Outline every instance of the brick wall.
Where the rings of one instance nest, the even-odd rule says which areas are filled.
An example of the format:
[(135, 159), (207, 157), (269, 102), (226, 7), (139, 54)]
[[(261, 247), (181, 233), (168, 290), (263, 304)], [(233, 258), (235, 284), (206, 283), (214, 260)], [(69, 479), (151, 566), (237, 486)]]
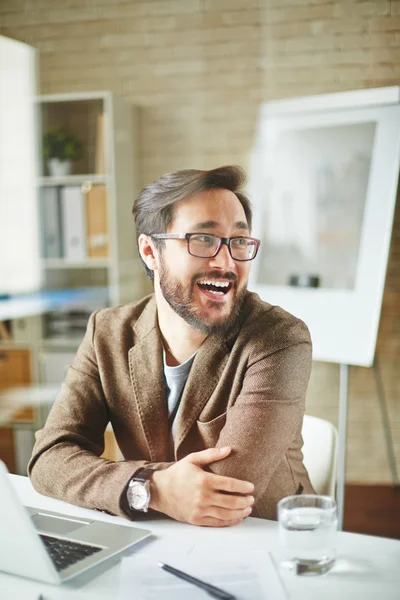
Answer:
[[(143, 185), (166, 171), (189, 167), (206, 168), (228, 163), (237, 163), (247, 167), (249, 151), (252, 145), (259, 103), (271, 99), (400, 84), (400, 0), (125, 0), (0, 0), (0, 33), (31, 44), (40, 50), (40, 85), (42, 94), (108, 89), (141, 106), (141, 151)], [(351, 371), (348, 443), (348, 480), (356, 482), (389, 482), (390, 478), (374, 378), (371, 369), (352, 367)], [(400, 208), (396, 212), (378, 343), (378, 352), (400, 471)], [(338, 365), (314, 363), (307, 408), (309, 413), (337, 421), (338, 401)]]

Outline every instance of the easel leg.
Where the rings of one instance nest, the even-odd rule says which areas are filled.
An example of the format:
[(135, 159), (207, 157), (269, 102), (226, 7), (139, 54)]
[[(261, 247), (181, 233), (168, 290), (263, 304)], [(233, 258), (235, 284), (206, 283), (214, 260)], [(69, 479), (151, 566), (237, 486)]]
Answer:
[(342, 364), (340, 366), (340, 387), (339, 410), (339, 441), (338, 464), (337, 490), (338, 520), (338, 530), (342, 530), (343, 527), (345, 492), (345, 479), (346, 457), (347, 425), (348, 393), (348, 389), (349, 369), (348, 365)]
[(378, 360), (375, 356), (373, 367), (376, 383), (381, 415), (387, 451), (389, 465), (391, 473), (393, 487), (400, 487), (399, 478), (397, 473), (395, 453), (393, 447), (393, 441), (390, 428), (389, 420), (384, 391), (382, 378), (379, 366)]

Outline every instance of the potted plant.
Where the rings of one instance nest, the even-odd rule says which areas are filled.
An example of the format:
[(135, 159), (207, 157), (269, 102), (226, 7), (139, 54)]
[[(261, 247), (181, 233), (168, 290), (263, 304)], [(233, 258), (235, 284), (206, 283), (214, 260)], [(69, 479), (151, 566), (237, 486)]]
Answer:
[(78, 160), (82, 155), (82, 144), (78, 138), (63, 127), (59, 126), (47, 132), (43, 137), (43, 158), (48, 167), (50, 176), (65, 176), (71, 173), (71, 162)]

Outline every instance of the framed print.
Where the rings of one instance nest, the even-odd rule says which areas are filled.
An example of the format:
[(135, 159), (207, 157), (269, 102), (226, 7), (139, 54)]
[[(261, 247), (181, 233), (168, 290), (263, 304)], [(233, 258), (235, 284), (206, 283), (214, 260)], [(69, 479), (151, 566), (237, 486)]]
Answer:
[(305, 321), (312, 334), (315, 360), (369, 366), (373, 363), (396, 197), (400, 155), (400, 119), (399, 88), (395, 87), (286, 100), (262, 105), (250, 169), (249, 193), (254, 207), (254, 235), (262, 240), (260, 250), (252, 269), (250, 288), (268, 302), (279, 305)]

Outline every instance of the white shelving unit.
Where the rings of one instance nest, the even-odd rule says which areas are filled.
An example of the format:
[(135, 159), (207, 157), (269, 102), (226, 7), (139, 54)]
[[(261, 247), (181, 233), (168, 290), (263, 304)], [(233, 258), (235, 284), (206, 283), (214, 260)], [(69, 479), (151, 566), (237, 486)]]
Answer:
[[(109, 288), (109, 305), (115, 305), (138, 299), (148, 290), (136, 249), (133, 221), (130, 217), (133, 201), (140, 189), (138, 167), (137, 132), (137, 109), (109, 92), (92, 92), (88, 93), (48, 95), (38, 97), (38, 104), (42, 134), (53, 127), (61, 125), (75, 134), (83, 142), (84, 156), (74, 167), (74, 174), (62, 177), (52, 177), (46, 174), (44, 164), (38, 181), (39, 195), (43, 188), (52, 187), (80, 186), (84, 189), (99, 185), (105, 186), (107, 200), (108, 242), (108, 255), (101, 258), (90, 258), (80, 261), (70, 261), (63, 258), (51, 258), (43, 260), (43, 282), (46, 289), (91, 285), (101, 285)], [(96, 157), (102, 140), (104, 172), (96, 172)], [(103, 131), (98, 131), (98, 115), (103, 115)]]
[[(51, 187), (81, 186), (83, 194), (94, 186), (104, 186), (107, 204), (107, 228), (108, 252), (104, 256), (87, 258), (77, 261), (64, 258), (45, 258), (42, 262), (44, 289), (60, 289), (91, 286), (108, 289), (107, 305), (117, 305), (139, 299), (149, 291), (149, 285), (144, 274), (136, 248), (134, 226), (131, 214), (133, 201), (140, 190), (137, 145), (138, 119), (137, 108), (108, 92), (91, 92), (86, 93), (49, 95), (39, 96), (37, 100), (42, 135), (54, 127), (61, 126), (73, 133), (82, 143), (84, 152), (81, 160), (74, 165), (72, 175), (60, 177), (50, 176), (46, 170), (46, 165), (42, 164), (38, 185), (39, 197), (43, 189)], [(62, 360), (62, 353), (78, 346), (80, 338), (75, 335), (62, 335), (52, 338), (46, 337), (44, 325), (45, 318), (41, 318), (42, 332), (39, 344), (41, 365), (50, 352), (57, 352)], [(43, 377), (43, 368), (39, 363), (39, 371)], [(99, 168), (98, 154), (102, 155)], [(101, 114), (101, 130), (98, 122)]]
[[(87, 93), (37, 96), (37, 107), (39, 127), (38, 144), (40, 149), (42, 136), (53, 127), (62, 126), (76, 135), (82, 142), (84, 151), (82, 159), (73, 166), (73, 174), (62, 177), (53, 177), (47, 174), (45, 164), (38, 169), (37, 196), (39, 206), (43, 209), (41, 197), (44, 190), (52, 187), (61, 189), (70, 186), (81, 186), (83, 195), (94, 186), (104, 186), (106, 201), (106, 223), (107, 251), (104, 256), (70, 260), (62, 257), (54, 258), (44, 258), (40, 261), (42, 287), (44, 291), (59, 290), (102, 289), (102, 299), (106, 290), (106, 305), (113, 306), (137, 300), (152, 290), (146, 278), (137, 253), (133, 219), (131, 215), (133, 201), (140, 190), (137, 139), (137, 109), (109, 92)], [(50, 372), (62, 373), (79, 345), (82, 335), (63, 333), (49, 338), (46, 332), (46, 315), (29, 312), (20, 316), (15, 315), (11, 323), (11, 340), (0, 341), (0, 350), (5, 351), (22, 348), (30, 349), (32, 381), (34, 385), (47, 386), (52, 394), (57, 381), (51, 380)], [(16, 450), (20, 473), (29, 453), (25, 446), (30, 432), (42, 426), (49, 409), (48, 401), (46, 406), (35, 405), (35, 422), (11, 424), (15, 432), (15, 444), (19, 444), (20, 430), (26, 431), (24, 451)], [(103, 140), (103, 170), (99, 172), (98, 156), (100, 139)], [(87, 297), (88, 309), (97, 309), (91, 292)], [(103, 115), (103, 131), (98, 132), (99, 115)], [(85, 306), (85, 297), (78, 294), (80, 306)], [(34, 440), (30, 437), (28, 446)]]

